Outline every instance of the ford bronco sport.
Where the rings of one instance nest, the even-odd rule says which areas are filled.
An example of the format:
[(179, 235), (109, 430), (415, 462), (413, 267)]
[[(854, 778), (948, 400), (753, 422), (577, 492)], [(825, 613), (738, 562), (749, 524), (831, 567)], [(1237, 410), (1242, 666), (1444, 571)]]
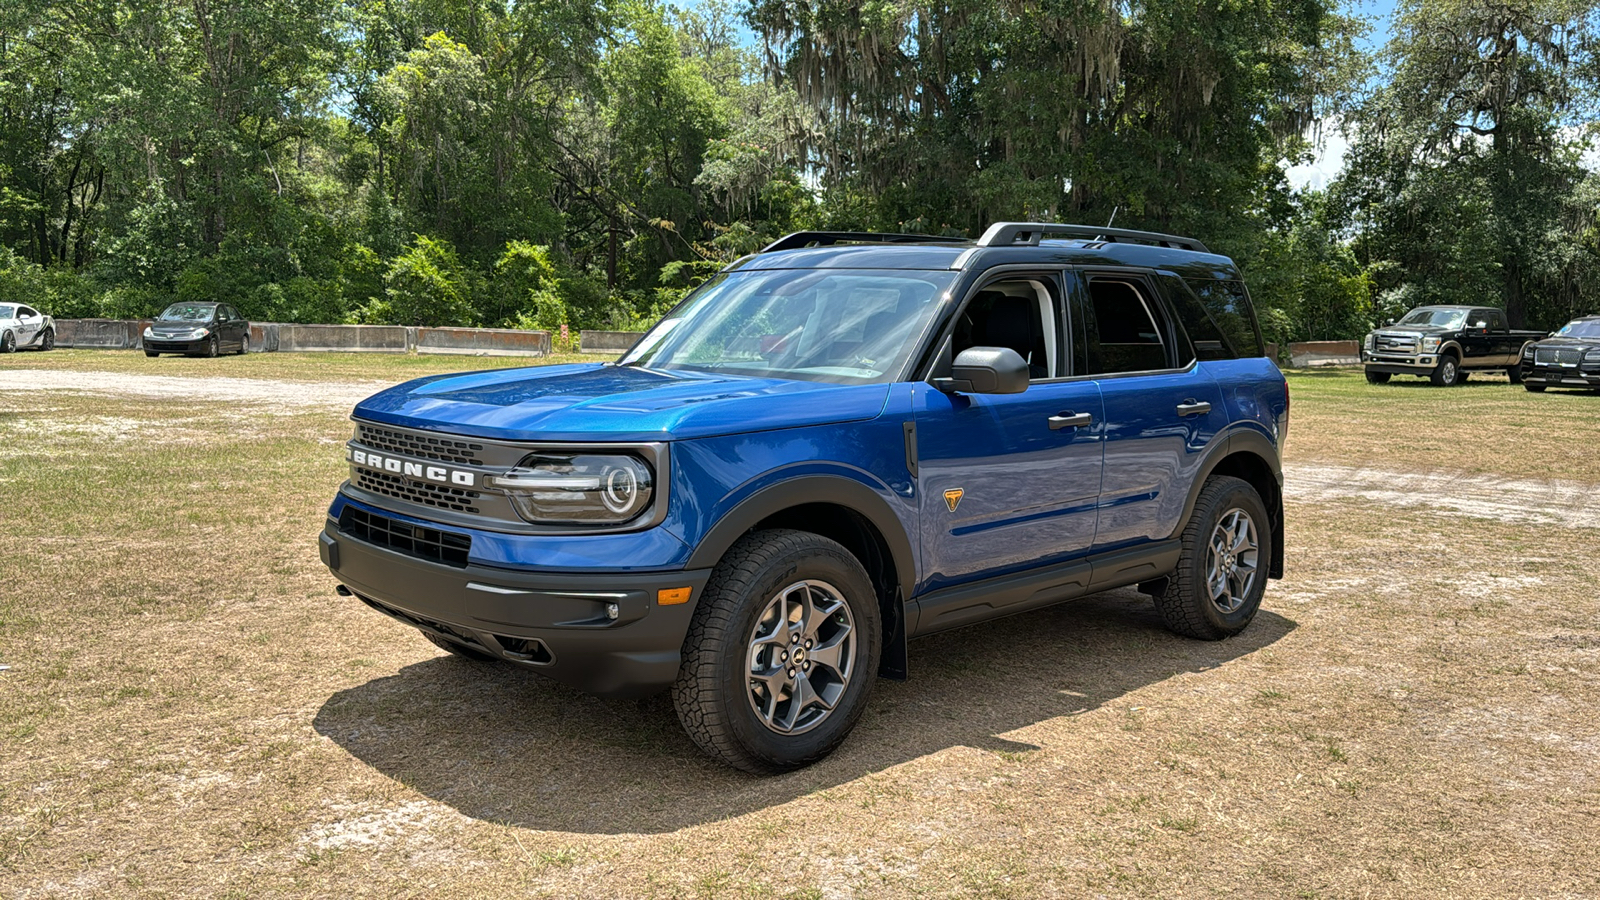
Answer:
[(681, 303), (615, 364), (577, 364), (427, 377), (383, 391), (355, 407), (349, 478), (332, 502), (319, 548), (344, 593), (416, 629), (441, 648), (471, 659), (508, 661), (597, 694), (629, 696), (669, 689), (685, 730), (711, 755), (750, 772), (779, 772), (812, 763), (838, 747), (862, 713), (876, 676), (907, 677), (907, 639), (1118, 587), (1138, 584), (1177, 634), (1219, 640), (1246, 628), (1284, 562), (1280, 450), (1290, 408), (1286, 380), (1268, 358), (1237, 266), (1190, 237), (1070, 225), (1001, 222), (976, 241), (893, 234), (795, 233), (729, 266)]

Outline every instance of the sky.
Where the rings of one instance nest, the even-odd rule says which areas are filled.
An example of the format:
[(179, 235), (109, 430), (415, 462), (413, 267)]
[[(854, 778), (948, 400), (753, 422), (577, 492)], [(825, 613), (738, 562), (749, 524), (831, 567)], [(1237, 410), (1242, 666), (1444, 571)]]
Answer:
[[(1334, 123), (1325, 123), (1321, 130), (1317, 156), (1311, 163), (1287, 168), (1285, 174), (1290, 184), (1297, 188), (1324, 189), (1339, 173), (1344, 155), (1350, 144)], [(1353, 12), (1370, 20), (1371, 29), (1364, 40), (1357, 43), (1363, 49), (1374, 52), (1382, 48), (1389, 38), (1396, 0), (1356, 0)]]

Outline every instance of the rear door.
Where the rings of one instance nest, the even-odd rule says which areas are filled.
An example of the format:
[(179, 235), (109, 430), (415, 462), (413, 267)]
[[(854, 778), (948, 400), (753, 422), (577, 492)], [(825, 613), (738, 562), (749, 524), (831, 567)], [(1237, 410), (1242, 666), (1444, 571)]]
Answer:
[(921, 381), (913, 384), (921, 531), (925, 576), (917, 594), (1087, 555), (1093, 543), (1102, 464), (1102, 409), (1098, 386), (1090, 379), (1071, 379), (1061, 272), (1023, 270), (990, 279), (971, 292), (952, 326), (936, 370), (968, 346), (1009, 346), (1029, 361), (1034, 374), (1025, 393), (1004, 395), (946, 394)]
[(1104, 410), (1105, 460), (1093, 552), (1112, 551), (1167, 538), (1177, 531), (1192, 483), (1209, 446), (1227, 426), (1228, 415), (1220, 386), (1196, 360), (1193, 348), (1156, 290), (1151, 274), (1127, 270), (1081, 271), (1076, 285), (1073, 323), (1083, 325), (1074, 342), (1083, 349), (1084, 371), (1098, 382)]

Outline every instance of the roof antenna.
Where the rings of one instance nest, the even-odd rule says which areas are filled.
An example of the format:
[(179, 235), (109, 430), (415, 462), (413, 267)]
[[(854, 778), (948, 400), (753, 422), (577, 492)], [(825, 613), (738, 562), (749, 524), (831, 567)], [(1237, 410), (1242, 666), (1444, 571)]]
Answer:
[[(1114, 222), (1116, 216), (1120, 209), (1120, 205), (1115, 206), (1111, 215), (1105, 228), (1109, 230)], [(1097, 239), (1104, 240), (1104, 235), (1097, 235)]]

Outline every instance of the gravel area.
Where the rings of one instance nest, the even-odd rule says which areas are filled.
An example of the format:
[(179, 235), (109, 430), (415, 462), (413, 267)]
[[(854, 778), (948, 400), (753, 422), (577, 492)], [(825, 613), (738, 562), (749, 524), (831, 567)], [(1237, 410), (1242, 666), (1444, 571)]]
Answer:
[(18, 370), (0, 370), (0, 390), (59, 391), (133, 397), (154, 400), (164, 399), (254, 403), (300, 407), (326, 407), (349, 409), (362, 399), (391, 384), (383, 381), (311, 383), (229, 377), (189, 377), (140, 375), (108, 372), (22, 369)]

